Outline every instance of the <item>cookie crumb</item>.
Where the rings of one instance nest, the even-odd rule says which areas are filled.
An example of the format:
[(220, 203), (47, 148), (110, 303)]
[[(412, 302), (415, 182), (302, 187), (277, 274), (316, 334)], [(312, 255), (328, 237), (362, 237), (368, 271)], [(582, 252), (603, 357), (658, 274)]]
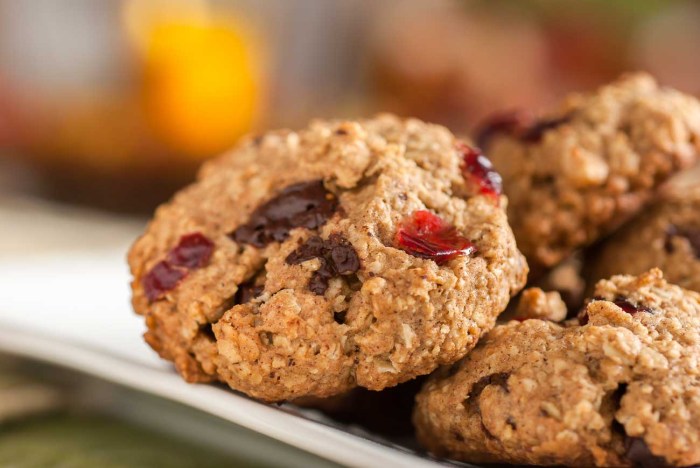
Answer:
[(567, 308), (559, 293), (555, 291), (546, 292), (539, 288), (529, 288), (522, 292), (516, 311), (516, 320), (538, 319), (547, 320), (554, 322), (561, 322), (567, 317)]

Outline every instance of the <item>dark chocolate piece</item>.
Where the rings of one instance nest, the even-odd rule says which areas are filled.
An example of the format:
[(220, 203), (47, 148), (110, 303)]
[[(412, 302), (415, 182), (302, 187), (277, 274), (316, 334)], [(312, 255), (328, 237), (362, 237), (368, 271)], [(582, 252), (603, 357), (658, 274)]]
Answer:
[(229, 236), (239, 244), (248, 244), (260, 248), (274, 242), (282, 242), (288, 237), (291, 230), (300, 227), (310, 229), (315, 229), (325, 224), (338, 208), (338, 202), (337, 197), (325, 188), (321, 179), (316, 181), (297, 183), (285, 188), (276, 196), (258, 207), (251, 215), (249, 221), (235, 229)]
[(312, 237), (286, 257), (286, 263), (292, 265), (318, 258), (321, 264), (319, 269), (313, 273), (308, 286), (311, 291), (318, 295), (323, 295), (328, 287), (330, 279), (335, 277), (352, 275), (360, 269), (360, 260), (352, 245), (339, 234), (332, 234), (327, 241), (317, 236)]

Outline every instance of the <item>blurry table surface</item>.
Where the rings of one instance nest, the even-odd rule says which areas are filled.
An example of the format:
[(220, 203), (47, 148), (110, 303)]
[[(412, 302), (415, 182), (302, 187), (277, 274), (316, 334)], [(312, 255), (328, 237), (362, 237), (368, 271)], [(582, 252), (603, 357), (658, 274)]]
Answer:
[(142, 231), (146, 221), (59, 204), (25, 196), (0, 193), (0, 232), (0, 258), (18, 255), (39, 255), (59, 251), (88, 250), (126, 247)]
[(146, 220), (48, 201), (33, 194), (38, 192), (35, 181), (31, 173), (14, 164), (0, 159), (0, 239), (0, 258), (19, 255), (39, 255), (63, 251), (126, 248), (145, 226)]

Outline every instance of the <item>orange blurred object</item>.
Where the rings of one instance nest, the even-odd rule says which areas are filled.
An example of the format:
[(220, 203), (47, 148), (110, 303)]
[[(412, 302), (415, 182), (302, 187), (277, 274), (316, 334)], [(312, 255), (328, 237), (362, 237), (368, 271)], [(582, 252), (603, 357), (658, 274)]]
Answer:
[(260, 98), (260, 76), (254, 63), (253, 42), (246, 37), (244, 30), (231, 20), (218, 19), (216, 23), (187, 23), (171, 21), (154, 25), (145, 51), (143, 93), (147, 119), (160, 139), (170, 148), (200, 159), (220, 152), (233, 144), (237, 138), (251, 129), (255, 120)]
[[(88, 55), (101, 58), (100, 52), (106, 52), (111, 59), (93, 67), (105, 73), (90, 74), (79, 68), (84, 55), (71, 56), (73, 48), (59, 49), (58, 62), (68, 71), (62, 83), (48, 81), (43, 87), (21, 77), (0, 83), (0, 143), (13, 150), (7, 154), (33, 169), (40, 182), (37, 186), (49, 196), (118, 210), (148, 211), (194, 177), (195, 170), (204, 159), (214, 156), (232, 146), (240, 136), (252, 129), (260, 113), (264, 84), (261, 64), (263, 60), (261, 43), (245, 16), (220, 7), (214, 8), (206, 0), (127, 0), (102, 25), (111, 47), (106, 48), (97, 41)], [(25, 65), (27, 70), (48, 63), (42, 54), (41, 59)], [(38, 34), (38, 39), (45, 42), (42, 52), (48, 49), (51, 34)], [(58, 29), (61, 34), (70, 35), (71, 24), (69, 20)]]

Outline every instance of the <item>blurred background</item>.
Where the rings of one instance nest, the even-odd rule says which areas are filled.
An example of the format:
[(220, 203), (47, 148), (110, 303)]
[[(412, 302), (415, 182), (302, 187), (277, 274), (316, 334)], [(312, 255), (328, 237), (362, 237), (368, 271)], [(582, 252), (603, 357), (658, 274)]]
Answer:
[[(568, 91), (591, 89), (628, 70), (647, 69), (663, 83), (697, 95), (700, 91), (700, 2), (688, 0), (517, 0), (264, 0), (0, 0), (0, 227), (0, 323), (7, 313), (34, 319), (40, 310), (66, 329), (75, 310), (97, 311), (102, 322), (130, 316), (124, 254), (154, 208), (193, 178), (199, 164), (233, 146), (242, 135), (278, 127), (302, 128), (313, 117), (352, 118), (387, 111), (445, 124), (458, 134), (468, 134), (480, 120), (493, 111), (522, 108), (538, 113)], [(190, 427), (195, 416), (171, 405), (166, 407), (110, 385), (31, 365), (0, 355), (0, 466), (32, 456), (53, 458), (56, 454), (36, 447), (67, 447), (79, 457), (123, 452), (124, 446), (140, 446), (126, 466), (149, 466), (144, 460), (154, 457), (153, 466), (263, 466), (285, 459), (285, 466), (330, 466), (326, 462), (267, 440), (236, 427), (231, 434), (207, 418), (187, 434), (170, 434), (171, 428)], [(201, 430), (203, 437), (165, 461), (160, 456)], [(211, 432), (220, 431), (222, 443), (211, 452)], [(340, 406), (333, 417), (342, 422), (352, 412)], [(77, 438), (67, 434), (91, 434), (82, 446), (72, 445)], [(391, 416), (405, 429), (407, 414)], [(362, 394), (350, 404), (365, 408)], [(87, 466), (107, 466), (90, 458)], [(134, 328), (142, 329), (141, 321), (133, 316)], [(373, 421), (354, 421), (374, 429)], [(26, 389), (40, 385), (38, 396)], [(88, 303), (97, 294), (102, 303)], [(114, 443), (104, 452), (105, 439)], [(388, 393), (393, 402), (403, 397)]]
[(537, 112), (567, 91), (591, 88), (629, 69), (647, 69), (664, 83), (694, 94), (700, 92), (696, 77), (700, 69), (700, 55), (692, 52), (700, 45), (700, 3), (687, 0), (498, 1), (466, 0), (461, 1), (281, 0), (0, 0), (0, 199), (23, 194), (129, 213), (148, 213), (178, 187), (190, 181), (199, 163), (231, 147), (241, 135), (279, 126), (301, 127), (312, 117), (356, 117), (386, 110), (446, 124), (456, 132), (466, 132), (491, 111), (524, 107)]

